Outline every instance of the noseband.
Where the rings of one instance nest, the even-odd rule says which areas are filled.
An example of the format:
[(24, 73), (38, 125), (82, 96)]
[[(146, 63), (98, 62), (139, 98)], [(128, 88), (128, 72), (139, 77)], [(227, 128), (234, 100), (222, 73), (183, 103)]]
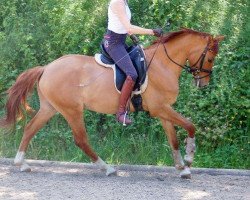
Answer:
[[(194, 78), (194, 79), (198, 80), (206, 77), (211, 75), (212, 74), (212, 70), (208, 70), (203, 68), (204, 63), (206, 55), (208, 51), (212, 51), (209, 47), (210, 41), (209, 39), (208, 43), (202, 53), (197, 61), (192, 66), (186, 65), (188, 64), (182, 65), (181, 65), (177, 63), (171, 58), (170, 57), (164, 44), (163, 44), (165, 52), (165, 53), (170, 60), (175, 64), (186, 70), (188, 72), (192, 74)], [(201, 72), (203, 72), (207, 73), (207, 75), (200, 77), (197, 75)], [(200, 64), (198, 68), (197, 65), (199, 63), (200, 61)]]

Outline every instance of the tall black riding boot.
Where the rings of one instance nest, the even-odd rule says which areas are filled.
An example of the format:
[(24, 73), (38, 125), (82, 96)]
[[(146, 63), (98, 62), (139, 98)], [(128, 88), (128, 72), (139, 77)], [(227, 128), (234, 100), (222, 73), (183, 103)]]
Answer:
[(131, 124), (132, 122), (128, 117), (127, 113), (126, 108), (127, 103), (131, 95), (135, 82), (132, 78), (131, 76), (127, 76), (127, 77), (124, 83), (122, 88), (120, 97), (119, 102), (118, 110), (116, 114), (117, 121), (121, 123), (125, 126)]

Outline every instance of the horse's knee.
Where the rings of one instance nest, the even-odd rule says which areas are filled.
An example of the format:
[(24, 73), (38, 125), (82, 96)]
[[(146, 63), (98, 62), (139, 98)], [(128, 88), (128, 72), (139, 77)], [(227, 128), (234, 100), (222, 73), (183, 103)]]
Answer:
[(189, 121), (186, 125), (186, 130), (188, 131), (189, 137), (193, 138), (195, 134), (195, 126), (190, 122)]

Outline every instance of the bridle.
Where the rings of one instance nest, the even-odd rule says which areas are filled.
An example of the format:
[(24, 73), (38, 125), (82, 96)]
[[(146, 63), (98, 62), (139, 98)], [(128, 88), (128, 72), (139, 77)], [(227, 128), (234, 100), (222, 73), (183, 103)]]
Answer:
[[(212, 70), (208, 70), (203, 68), (204, 63), (206, 55), (208, 51), (212, 51), (209, 47), (210, 41), (211, 40), (209, 40), (205, 48), (200, 56), (196, 62), (191, 66), (190, 66), (186, 64), (184, 66), (179, 64), (176, 62), (171, 58), (170, 57), (164, 44), (163, 43), (165, 53), (170, 60), (175, 64), (184, 69), (188, 72), (192, 74), (195, 80), (196, 79), (202, 79), (206, 77), (211, 75), (212, 74)], [(208, 74), (206, 75), (201, 77), (198, 75), (200, 72), (204, 72)], [(197, 65), (199, 63), (200, 61), (200, 64), (198, 68)]]
[[(212, 70), (208, 70), (203, 68), (204, 63), (207, 52), (210, 51), (212, 52), (212, 49), (209, 48), (210, 40), (209, 40), (205, 48), (200, 56), (196, 62), (191, 66), (187, 65), (189, 64), (181, 65), (173, 60), (169, 55), (165, 46), (164, 43), (160, 42), (159, 42), (155, 51), (148, 65), (148, 69), (150, 65), (159, 46), (161, 44), (163, 45), (165, 53), (171, 62), (172, 62), (182, 68), (186, 70), (187, 72), (192, 74), (194, 79), (199, 80), (209, 76), (212, 74)], [(200, 72), (204, 72), (208, 74), (201, 77), (199, 75)], [(199, 67), (197, 67), (197, 66), (200, 61)]]

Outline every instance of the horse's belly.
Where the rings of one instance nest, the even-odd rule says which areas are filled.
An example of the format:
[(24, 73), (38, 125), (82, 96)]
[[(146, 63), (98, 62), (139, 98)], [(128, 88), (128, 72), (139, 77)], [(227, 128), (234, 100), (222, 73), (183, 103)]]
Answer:
[(108, 114), (112, 114), (116, 112), (118, 105), (119, 98), (119, 94), (116, 90), (114, 84), (113, 77), (113, 73), (109, 73), (102, 76), (101, 76), (95, 80), (81, 84), (82, 94), (82, 98), (84, 105), (84, 107), (90, 110), (102, 113)]

